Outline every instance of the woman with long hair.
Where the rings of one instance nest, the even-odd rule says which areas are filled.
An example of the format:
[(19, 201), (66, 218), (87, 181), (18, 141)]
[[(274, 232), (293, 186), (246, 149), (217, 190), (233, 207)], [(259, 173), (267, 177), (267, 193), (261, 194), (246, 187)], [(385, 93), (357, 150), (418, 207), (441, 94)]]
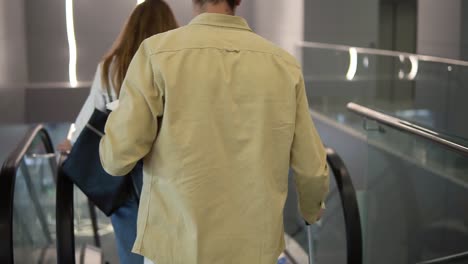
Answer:
[[(71, 142), (67, 140), (58, 146), (59, 151), (69, 151), (72, 145), (86, 125), (95, 109), (106, 111), (106, 104), (107, 104), (117, 99), (128, 68), (132, 59), (142, 42), (146, 39), (154, 35), (174, 29), (178, 27), (175, 17), (171, 9), (164, 0), (146, 0), (135, 8), (128, 20), (121, 33), (108, 53), (104, 56), (97, 69), (93, 82), (89, 96), (79, 114), (75, 123), (75, 130)], [(141, 190), (142, 182), (142, 174), (132, 176), (133, 183), (136, 188), (134, 197), (130, 199), (111, 216), (111, 219), (115, 232), (118, 251), (121, 264), (139, 264), (144, 262), (143, 257), (131, 252), (136, 236), (138, 205), (138, 197)]]

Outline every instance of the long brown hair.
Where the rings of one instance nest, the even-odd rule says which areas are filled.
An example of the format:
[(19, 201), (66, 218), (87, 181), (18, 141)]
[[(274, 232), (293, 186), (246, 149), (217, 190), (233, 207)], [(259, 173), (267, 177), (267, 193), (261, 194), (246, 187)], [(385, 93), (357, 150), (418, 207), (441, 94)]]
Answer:
[(108, 53), (104, 56), (102, 64), (102, 81), (104, 87), (111, 87), (111, 81), (117, 96), (118, 96), (129, 65), (132, 59), (142, 42), (146, 39), (154, 35), (174, 29), (178, 27), (178, 25), (172, 10), (164, 0), (146, 0), (135, 8), (119, 36)]

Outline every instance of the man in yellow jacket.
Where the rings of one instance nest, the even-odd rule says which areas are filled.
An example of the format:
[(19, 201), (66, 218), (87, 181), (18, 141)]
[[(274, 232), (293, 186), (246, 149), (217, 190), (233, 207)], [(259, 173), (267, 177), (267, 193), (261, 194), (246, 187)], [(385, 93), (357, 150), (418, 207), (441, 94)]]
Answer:
[(110, 115), (100, 149), (102, 164), (106, 171), (115, 176), (126, 175), (140, 159), (144, 158), (144, 181), (138, 217), (138, 232), (133, 251), (158, 264), (274, 264), (284, 248), (283, 209), (287, 193), (289, 167), (293, 168), (302, 216), (309, 222), (315, 222), (321, 211), (321, 205), (328, 188), (328, 170), (325, 151), (311, 119), (301, 69), (296, 60), (286, 52), (253, 33), (244, 19), (233, 15), (241, 0), (194, 0), (196, 16), (189, 25), (148, 39), (141, 45), (128, 70), (120, 95), (120, 106)]

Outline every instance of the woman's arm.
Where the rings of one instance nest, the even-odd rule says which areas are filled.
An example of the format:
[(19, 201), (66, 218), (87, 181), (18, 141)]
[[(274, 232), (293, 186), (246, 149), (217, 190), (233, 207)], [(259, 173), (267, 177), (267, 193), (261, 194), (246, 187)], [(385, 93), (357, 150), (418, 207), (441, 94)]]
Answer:
[(71, 143), (75, 142), (78, 137), (88, 122), (92, 115), (94, 111), (94, 109), (98, 109), (102, 111), (106, 111), (106, 101), (108, 97), (105, 89), (103, 89), (101, 79), (101, 65), (98, 65), (92, 85), (90, 91), (90, 93), (77, 118), (75, 122), (75, 131), (71, 139)]
[[(67, 138), (61, 143), (57, 146), (57, 150), (61, 152), (69, 152), (71, 149), (73, 144), (77, 139), (93, 114), (94, 109), (98, 109), (102, 111), (106, 111), (106, 104), (109, 100), (109, 96), (107, 94), (107, 90), (102, 87), (101, 76), (102, 66), (99, 64), (96, 71), (89, 94), (76, 119), (74, 125), (76, 130), (71, 134), (71, 138)], [(115, 98), (115, 93), (112, 93), (113, 98)], [(109, 89), (112, 91), (114, 89)]]

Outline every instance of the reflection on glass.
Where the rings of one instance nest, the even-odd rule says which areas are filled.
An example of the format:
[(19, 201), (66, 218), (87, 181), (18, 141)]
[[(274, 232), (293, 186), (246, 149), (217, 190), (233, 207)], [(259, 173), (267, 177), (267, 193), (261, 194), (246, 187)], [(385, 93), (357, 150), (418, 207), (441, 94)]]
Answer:
[[(302, 54), (303, 71), (309, 102), (314, 112), (334, 121), (343, 121), (342, 115), (346, 116), (345, 120), (352, 121), (346, 108), (347, 102), (356, 102), (367, 107), (373, 108), (422, 125), (427, 125), (433, 130), (458, 137), (468, 139), (468, 124), (461, 113), (468, 112), (468, 106), (462, 98), (468, 98), (468, 62), (390, 51), (306, 42), (301, 44)], [(398, 116), (398, 113), (407, 113), (412, 112), (416, 114), (410, 117), (406, 116)], [(360, 124), (346, 123), (345, 125), (360, 129)], [(419, 116), (420, 109), (430, 113)]]
[(349, 67), (348, 71), (346, 75), (347, 80), (351, 81), (352, 80), (353, 80), (356, 74), (357, 69), (358, 65), (358, 56), (356, 48), (350, 48), (349, 50), (349, 54), (350, 58)]
[(468, 157), (444, 147), (408, 133), (405, 133), (382, 124), (380, 130), (367, 131), (368, 153), (368, 173), (365, 186), (366, 198), (362, 204), (366, 209), (367, 213), (365, 219), (367, 230), (366, 238), (367, 246), (366, 263), (417, 263), (464, 252), (468, 243), (468, 212), (459, 208), (465, 208), (468, 200)]
[[(302, 43), (302, 61), (308, 99), (316, 125), (325, 143), (339, 152), (348, 166), (357, 191), (362, 218), (365, 263), (416, 263), (468, 251), (468, 214), (462, 208), (468, 207), (468, 158), (416, 137), (374, 122), (366, 122), (360, 117), (348, 111), (346, 105), (353, 102), (412, 123), (422, 128), (433, 130), (435, 134), (468, 147), (468, 125), (466, 121), (468, 89), (468, 62), (396, 52), (361, 48), (355, 48), (358, 63), (355, 71), (351, 63), (354, 54), (353, 47), (312, 43)], [(319, 237), (315, 251), (317, 257), (341, 249), (339, 242), (328, 243), (320, 239), (338, 238), (332, 233), (340, 230), (331, 218), (323, 223), (333, 225), (328, 234), (321, 237), (316, 232), (314, 237)], [(319, 263), (345, 263), (343, 259), (328, 261), (323, 256)]]
[(34, 142), (32, 147), (22, 161), (16, 176), (14, 199), (13, 232), (14, 253), (15, 263), (57, 263), (55, 224), (55, 177), (52, 164), (55, 158), (39, 154), (44, 154), (44, 149), (40, 142)]
[(411, 70), (409, 74), (408, 75), (408, 79), (410, 80), (414, 80), (416, 77), (418, 73), (419, 69), (419, 61), (417, 57), (415, 56), (409, 56), (409, 58), (411, 62)]
[(366, 55), (363, 60), (363, 64), (365, 68), (368, 68), (369, 66), (369, 59)]

